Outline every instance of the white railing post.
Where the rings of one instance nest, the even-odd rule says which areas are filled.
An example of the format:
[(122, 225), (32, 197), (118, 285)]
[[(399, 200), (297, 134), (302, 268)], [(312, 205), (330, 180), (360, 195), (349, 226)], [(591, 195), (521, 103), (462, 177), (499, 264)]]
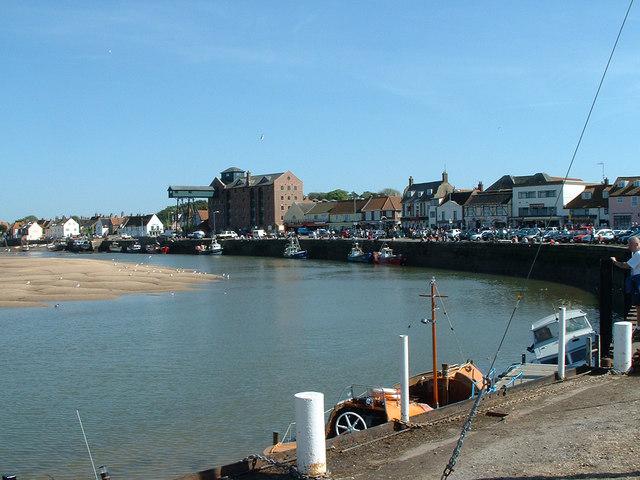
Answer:
[(564, 380), (565, 376), (565, 364), (566, 342), (566, 307), (562, 306), (560, 309), (559, 323), (558, 344), (558, 363), (557, 374), (559, 380)]
[(620, 322), (615, 322), (613, 326), (613, 334), (614, 352), (613, 367), (617, 372), (626, 373), (630, 370), (632, 363), (632, 322), (622, 321)]
[(297, 446), (297, 469), (304, 475), (311, 477), (323, 476), (326, 472), (326, 450), (324, 416), (324, 394), (317, 392), (300, 392), (295, 395), (296, 438)]
[(401, 421), (405, 422), (409, 422), (409, 356), (408, 335), (400, 335), (402, 346), (401, 378)]

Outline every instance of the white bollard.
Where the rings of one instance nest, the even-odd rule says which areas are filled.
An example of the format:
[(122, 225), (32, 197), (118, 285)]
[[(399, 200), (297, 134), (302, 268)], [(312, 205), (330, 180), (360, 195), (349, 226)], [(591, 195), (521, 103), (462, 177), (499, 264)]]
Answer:
[(558, 342), (558, 361), (557, 374), (559, 380), (564, 380), (565, 376), (565, 364), (566, 342), (566, 307), (562, 306), (564, 307), (560, 307), (559, 325)]
[(620, 322), (615, 322), (613, 326), (613, 335), (614, 349), (613, 368), (618, 372), (623, 373), (627, 373), (630, 369), (632, 365), (632, 322), (622, 321)]
[(402, 346), (401, 378), (401, 421), (405, 422), (409, 422), (409, 356), (408, 335), (400, 335)]
[(317, 392), (300, 392), (295, 395), (295, 410), (297, 453), (297, 469), (304, 475), (312, 477), (323, 476), (326, 472), (326, 450), (324, 416), (324, 394)]

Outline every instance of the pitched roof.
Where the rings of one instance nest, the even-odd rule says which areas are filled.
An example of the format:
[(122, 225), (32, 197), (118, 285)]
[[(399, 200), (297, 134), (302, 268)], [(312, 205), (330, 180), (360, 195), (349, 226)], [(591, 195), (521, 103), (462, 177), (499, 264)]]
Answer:
[(355, 199), (357, 200), (350, 200), (338, 201), (330, 202), (334, 204), (329, 213), (333, 215), (338, 214), (353, 214), (355, 209), (356, 213), (362, 211), (363, 207), (367, 204), (368, 200), (364, 199)]
[(291, 205), (296, 205), (301, 209), (304, 214), (308, 213), (316, 204), (316, 202), (295, 202)]
[(530, 175), (518, 176), (504, 175), (488, 188), (484, 191), (491, 191), (509, 189), (516, 187), (521, 187), (547, 185), (566, 183), (583, 183), (582, 179), (572, 178), (567, 178), (565, 182), (564, 177), (554, 177), (543, 172)]
[(447, 202), (452, 201), (460, 205), (464, 205), (468, 200), (474, 192), (473, 190), (468, 190), (464, 191), (457, 191), (449, 193), (444, 199), (443, 204)]
[(465, 206), (488, 205), (501, 205), (508, 204), (512, 197), (512, 190), (498, 190), (496, 191), (486, 191), (478, 192), (473, 195), (471, 195), (467, 201)]
[(153, 215), (154, 214), (148, 214), (146, 215), (141, 215), (129, 216), (126, 221), (123, 225), (123, 227), (130, 227), (134, 228), (138, 227), (145, 226), (149, 223)]
[[(420, 183), (414, 183), (406, 188), (402, 198), (402, 200), (408, 200), (410, 199), (415, 200), (419, 198), (426, 199), (427, 197), (431, 198), (436, 192), (442, 183), (442, 179), (437, 181)], [(431, 194), (427, 193), (431, 189)]]
[(371, 197), (366, 204), (362, 209), (362, 211), (386, 211), (391, 210), (400, 211), (402, 210), (401, 203), (401, 197), (397, 196), (384, 196), (380, 197)]
[(311, 215), (329, 213), (334, 206), (338, 202), (334, 201), (327, 201), (323, 202), (318, 202), (306, 213)]
[(226, 173), (244, 172), (245, 171), (237, 167), (230, 167), (221, 172), (221, 174)]
[[(608, 199), (603, 197), (603, 192), (611, 187), (610, 185), (600, 184), (586, 186), (583, 192), (572, 200), (566, 204), (565, 208), (570, 209), (601, 208), (606, 208), (608, 205)], [(584, 198), (588, 193), (591, 193), (590, 198)]]
[[(256, 175), (249, 175), (249, 186), (251, 187), (256, 186), (269, 185), (273, 184), (275, 180), (284, 174), (284, 172), (280, 172), (276, 173), (272, 173)], [(228, 188), (241, 188), (247, 186), (246, 177), (242, 177), (225, 186)]]
[[(618, 177), (614, 183), (611, 187), (609, 191), (609, 196), (613, 197), (624, 196), (640, 196), (640, 187), (638, 187), (633, 185), (640, 181), (640, 176), (629, 176), (625, 177)], [(627, 183), (623, 186), (618, 186), (623, 182)]]

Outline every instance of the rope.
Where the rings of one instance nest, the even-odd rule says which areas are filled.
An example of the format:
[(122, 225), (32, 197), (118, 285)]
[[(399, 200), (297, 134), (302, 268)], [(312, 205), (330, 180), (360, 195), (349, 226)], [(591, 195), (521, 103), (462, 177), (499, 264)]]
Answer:
[(438, 299), (442, 307), (444, 315), (449, 325), (450, 329), (453, 334), (458, 350), (459, 355), (460, 353), (460, 359), (461, 363), (464, 363), (465, 357), (458, 338), (449, 316), (446, 309), (443, 299), (440, 295), (438, 288), (437, 283), (434, 283), (435, 291)]
[[(626, 22), (630, 11), (635, 0), (630, 0), (629, 4), (612, 48), (592, 102), (574, 150), (562, 184), (564, 185), (568, 179), (571, 170), (580, 147), (601, 89)], [(459, 439), (449, 461), (442, 474), (441, 480), (446, 480), (453, 471), (461, 452), (466, 434), (470, 431), (473, 420), (477, 414), (479, 403), (486, 389), (487, 382), (474, 402), (474, 403), (467, 419), (463, 426)], [(492, 370), (494, 366), (510, 327), (524, 295), (519, 293), (515, 304), (505, 328), (504, 332), (490, 366), (488, 371)], [(540, 241), (536, 249), (535, 254), (524, 283), (530, 279), (542, 247), (542, 241)], [(551, 212), (545, 223), (545, 229), (551, 220)], [(556, 196), (554, 206), (555, 211), (560, 197)]]

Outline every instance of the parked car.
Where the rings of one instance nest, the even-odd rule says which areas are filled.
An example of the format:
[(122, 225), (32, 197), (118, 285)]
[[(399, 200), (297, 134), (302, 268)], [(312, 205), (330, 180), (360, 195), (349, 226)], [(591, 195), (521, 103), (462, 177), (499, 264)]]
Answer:
[(187, 238), (200, 239), (204, 238), (206, 235), (206, 233), (204, 231), (198, 230), (187, 235)]
[(585, 243), (585, 237), (590, 237), (591, 235), (591, 230), (587, 229), (576, 230), (572, 238), (573, 243)]
[(226, 230), (228, 231), (223, 231), (220, 233), (216, 235), (216, 238), (221, 240), (228, 239), (235, 239), (239, 236), (238, 235), (235, 231)]
[(594, 233), (584, 236), (582, 240), (583, 243), (613, 243), (615, 236), (611, 229), (600, 229)]
[(461, 230), (459, 229), (453, 228), (448, 231), (446, 235), (448, 239), (455, 240), (459, 239), (460, 233), (461, 235)]

